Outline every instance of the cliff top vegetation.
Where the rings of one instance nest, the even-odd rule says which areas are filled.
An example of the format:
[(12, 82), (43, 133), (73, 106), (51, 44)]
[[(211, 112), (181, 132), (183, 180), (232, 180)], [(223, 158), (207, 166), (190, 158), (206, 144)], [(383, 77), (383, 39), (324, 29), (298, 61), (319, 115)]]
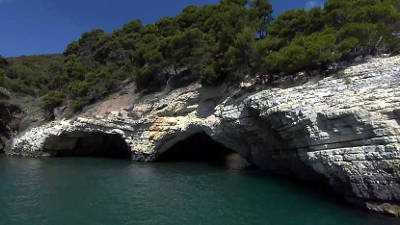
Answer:
[(49, 112), (61, 104), (66, 104), (73, 111), (79, 111), (85, 106), (115, 91), (126, 82), (135, 81), (139, 90), (155, 90), (164, 87), (172, 78), (186, 82), (199, 81), (206, 85), (216, 85), (224, 81), (238, 82), (250, 77), (278, 74), (282, 76), (301, 71), (318, 69), (323, 70), (333, 63), (351, 61), (360, 56), (387, 54), (398, 54), (400, 50), (399, 34), (400, 30), (400, 0), (326, 0), (323, 8), (289, 10), (273, 18), (273, 6), (266, 0), (221, 0), (219, 5), (189, 6), (175, 17), (163, 17), (154, 24), (143, 25), (140, 20), (134, 20), (111, 33), (95, 30), (82, 34), (80, 39), (69, 44), (62, 55), (47, 55), (4, 59), (0, 57), (0, 85), (17, 93), (42, 97), (42, 108)]

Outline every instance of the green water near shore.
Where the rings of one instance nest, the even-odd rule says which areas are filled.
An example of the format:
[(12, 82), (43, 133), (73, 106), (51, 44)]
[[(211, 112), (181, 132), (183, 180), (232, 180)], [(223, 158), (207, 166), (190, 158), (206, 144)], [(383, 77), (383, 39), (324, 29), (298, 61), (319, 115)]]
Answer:
[(289, 181), (269, 177), (256, 173), (233, 173), (225, 169), (204, 163), (165, 163), (143, 164), (126, 161), (94, 158), (77, 158), (31, 159), (0, 156), (0, 225), (11, 225), (134, 225), (245, 225), (392, 225), (400, 224), (400, 220), (367, 212), (336, 201), (331, 197), (314, 191), (312, 186), (298, 185)]

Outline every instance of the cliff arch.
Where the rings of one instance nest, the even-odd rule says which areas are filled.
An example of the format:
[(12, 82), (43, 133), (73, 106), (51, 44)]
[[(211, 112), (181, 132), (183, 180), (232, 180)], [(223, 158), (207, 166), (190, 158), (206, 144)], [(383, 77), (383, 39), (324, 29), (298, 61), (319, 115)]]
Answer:
[(185, 162), (189, 161), (192, 162), (208, 162), (216, 164), (223, 165), (231, 169), (243, 169), (250, 166), (247, 160), (242, 157), (235, 151), (212, 139), (206, 132), (203, 131), (185, 136), (185, 138), (176, 140), (168, 145), (171, 146), (160, 153), (156, 155), (156, 161), (161, 162), (169, 161), (180, 162), (184, 161)]
[(94, 157), (113, 158), (126, 159), (130, 160), (132, 154), (131, 149), (125, 141), (121, 135), (115, 134), (109, 134), (101, 132), (72, 132), (70, 133), (66, 133), (59, 136), (51, 136), (46, 139), (44, 146), (44, 152), (48, 153), (52, 156), (57, 157)]

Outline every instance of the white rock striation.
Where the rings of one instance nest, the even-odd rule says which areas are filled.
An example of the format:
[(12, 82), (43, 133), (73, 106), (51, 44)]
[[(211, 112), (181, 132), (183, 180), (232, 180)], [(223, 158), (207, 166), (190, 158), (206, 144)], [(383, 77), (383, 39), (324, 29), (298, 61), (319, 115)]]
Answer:
[(337, 75), (299, 86), (285, 89), (276, 88), (264, 90), (257, 93), (240, 95), (226, 88), (204, 88), (197, 84), (182, 88), (154, 98), (135, 100), (130, 107), (122, 108), (118, 111), (96, 116), (82, 114), (78, 119), (57, 121), (33, 128), (15, 138), (6, 151), (9, 154), (37, 157), (54, 155), (58, 151), (74, 148), (78, 140), (89, 133), (97, 132), (120, 135), (131, 148), (133, 161), (152, 161), (179, 141), (197, 133), (204, 132), (216, 141), (230, 148), (261, 168), (283, 174), (295, 175), (305, 179), (324, 179), (336, 190), (345, 194), (348, 198), (363, 204), (370, 209), (400, 216), (400, 56), (387, 58), (378, 58), (361, 65), (350, 67)]

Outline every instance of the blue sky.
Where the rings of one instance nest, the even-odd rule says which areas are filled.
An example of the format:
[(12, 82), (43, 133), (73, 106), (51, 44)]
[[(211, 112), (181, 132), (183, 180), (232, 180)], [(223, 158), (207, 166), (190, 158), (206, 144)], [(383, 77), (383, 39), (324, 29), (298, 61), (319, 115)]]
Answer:
[[(189, 5), (199, 5), (218, 3), (220, 0), (0, 0), (0, 49), (0, 54), (7, 57), (25, 55), (56, 53), (61, 53), (65, 48), (68, 43), (79, 38), (81, 33), (98, 28), (110, 32), (121, 27), (126, 23), (134, 19), (138, 19), (142, 20), (144, 24), (153, 23), (160, 18), (164, 16), (172, 16), (177, 14), (184, 8)], [(322, 0), (271, 0), (276, 14), (290, 8), (309, 8), (315, 6), (321, 5)]]

